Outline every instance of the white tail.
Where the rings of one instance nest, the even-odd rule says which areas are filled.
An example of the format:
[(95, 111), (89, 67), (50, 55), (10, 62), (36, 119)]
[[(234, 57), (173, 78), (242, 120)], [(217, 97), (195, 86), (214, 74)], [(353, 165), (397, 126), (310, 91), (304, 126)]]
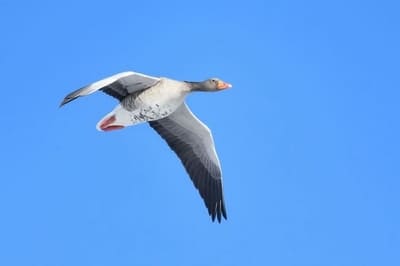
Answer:
[(127, 110), (123, 109), (121, 105), (118, 105), (113, 111), (109, 113), (104, 117), (97, 123), (96, 128), (100, 131), (110, 131), (114, 130), (121, 129), (127, 126), (133, 125), (130, 113)]

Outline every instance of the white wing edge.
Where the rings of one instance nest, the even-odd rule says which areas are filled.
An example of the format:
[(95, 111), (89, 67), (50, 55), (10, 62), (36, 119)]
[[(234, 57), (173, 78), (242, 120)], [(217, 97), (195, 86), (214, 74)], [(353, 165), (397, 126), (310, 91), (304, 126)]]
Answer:
[(106, 86), (116, 81), (121, 78), (134, 74), (138, 74), (137, 73), (130, 71), (125, 71), (127, 72), (122, 72), (109, 77), (103, 79), (93, 83), (85, 87), (85, 90), (81, 92), (83, 93), (80, 95), (88, 95), (100, 89), (101, 88)]
[(127, 72), (122, 72), (103, 79), (86, 86), (84, 92), (80, 95), (88, 95), (122, 78), (132, 75), (142, 76), (142, 77), (150, 79), (157, 81), (159, 78), (131, 71), (125, 71)]
[[(182, 103), (182, 108), (185, 108), (188, 113), (194, 118), (196, 122), (206, 130), (209, 135), (211, 143), (212, 152), (213, 152), (216, 159), (221, 172), (221, 179), (222, 177), (222, 173), (221, 164), (218, 155), (216, 151), (215, 144), (212, 132), (208, 126), (204, 123), (194, 114), (186, 103)], [(187, 130), (192, 130), (189, 128), (187, 128)], [(194, 131), (193, 133), (197, 135), (196, 131), (195, 133)], [(199, 137), (200, 139), (202, 138), (200, 137)]]

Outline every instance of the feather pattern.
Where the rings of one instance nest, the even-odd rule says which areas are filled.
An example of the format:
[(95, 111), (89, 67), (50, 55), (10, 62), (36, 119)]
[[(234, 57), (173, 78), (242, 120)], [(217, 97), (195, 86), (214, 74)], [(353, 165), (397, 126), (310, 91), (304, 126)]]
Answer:
[(161, 80), (158, 78), (149, 76), (139, 73), (129, 71), (125, 72), (119, 73), (101, 80), (84, 87), (72, 92), (65, 97), (59, 106), (62, 106), (78, 98), (79, 97), (88, 95), (100, 90), (109, 95), (121, 101), (129, 94), (146, 89), (153, 86)]
[(112, 131), (144, 122), (149, 122), (150, 126), (162, 137), (181, 160), (194, 185), (198, 190), (213, 221), (221, 222), (222, 218), (228, 219), (223, 196), (223, 189), (221, 168), (211, 132), (208, 127), (204, 124), (190, 111), (185, 102), (186, 94), (195, 91), (218, 91), (232, 86), (216, 78), (212, 78), (201, 82), (187, 82), (164, 78), (151, 77), (140, 73), (128, 71), (116, 74), (69, 93), (60, 104), (60, 107), (82, 96), (89, 95), (97, 91), (101, 91), (119, 100), (119, 104), (99, 121), (97, 128), (102, 131)]
[(222, 190), (222, 177), (220, 164), (214, 146), (214, 142), (210, 130), (199, 120), (195, 117), (185, 104), (182, 104), (177, 110), (168, 117), (158, 120), (149, 122), (151, 127), (156, 130), (181, 160), (193, 183), (198, 190), (204, 202), (213, 221), (217, 218), (220, 223), (222, 217), (227, 218), (224, 200)]

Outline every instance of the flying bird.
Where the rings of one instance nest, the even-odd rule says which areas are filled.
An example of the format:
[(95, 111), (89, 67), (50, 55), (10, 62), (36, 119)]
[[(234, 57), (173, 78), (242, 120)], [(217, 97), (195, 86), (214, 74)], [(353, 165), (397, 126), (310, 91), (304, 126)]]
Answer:
[(214, 92), (223, 90), (231, 87), (231, 85), (217, 78), (212, 78), (199, 82), (179, 81), (163, 77), (154, 77), (130, 71), (119, 73), (88, 85), (69, 94), (61, 102), (60, 107), (82, 96), (88, 95), (97, 91), (101, 91), (117, 99), (119, 103), (114, 109), (98, 122), (97, 129), (101, 131), (111, 131), (149, 121), (150, 126), (164, 139), (172, 150), (177, 154), (195, 186), (198, 190), (204, 201), (213, 222), (216, 217), (219, 223), (222, 217), (227, 218), (223, 194), (221, 166), (216, 152), (212, 135), (208, 127), (193, 114), (185, 102), (186, 96), (190, 93), (196, 91)]

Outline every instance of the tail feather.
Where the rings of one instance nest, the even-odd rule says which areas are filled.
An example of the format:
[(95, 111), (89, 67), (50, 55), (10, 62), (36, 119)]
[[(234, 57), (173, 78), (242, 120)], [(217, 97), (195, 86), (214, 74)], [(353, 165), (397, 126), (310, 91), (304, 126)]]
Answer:
[(122, 125), (112, 124), (116, 122), (116, 117), (115, 115), (111, 115), (113, 116), (106, 117), (99, 122), (97, 126), (97, 129), (103, 131), (110, 131), (124, 128), (124, 126)]
[(100, 131), (110, 131), (125, 128), (123, 127), (129, 126), (133, 124), (130, 117), (130, 113), (119, 105), (115, 109), (100, 120), (97, 124), (96, 128)]

